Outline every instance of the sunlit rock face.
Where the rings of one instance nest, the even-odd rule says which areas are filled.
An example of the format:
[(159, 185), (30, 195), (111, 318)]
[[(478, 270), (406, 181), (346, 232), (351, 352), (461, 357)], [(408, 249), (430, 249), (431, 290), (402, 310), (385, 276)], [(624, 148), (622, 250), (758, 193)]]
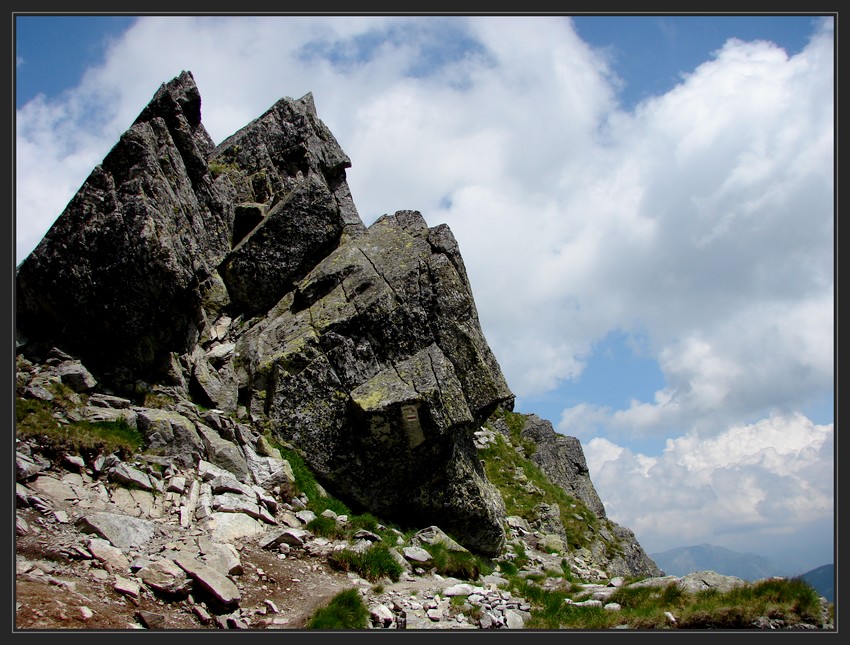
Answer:
[(400, 211), (363, 226), (344, 177), (350, 161), (316, 113), (312, 96), (283, 100), (216, 147), (201, 123), (201, 98), (191, 73), (185, 72), (162, 87), (100, 165), (96, 167), (37, 248), (20, 266), (17, 277), (17, 335), (34, 357), (55, 346), (81, 358), (106, 390), (138, 398), (160, 383), (202, 405), (245, 418), (296, 447), (329, 490), (353, 504), (402, 523), (439, 525), (470, 549), (496, 556), (505, 545), (503, 502), (483, 473), (471, 436), (498, 405), (512, 405), (513, 397), (481, 330), (469, 281), (454, 237), (446, 225), (429, 227), (418, 211)]

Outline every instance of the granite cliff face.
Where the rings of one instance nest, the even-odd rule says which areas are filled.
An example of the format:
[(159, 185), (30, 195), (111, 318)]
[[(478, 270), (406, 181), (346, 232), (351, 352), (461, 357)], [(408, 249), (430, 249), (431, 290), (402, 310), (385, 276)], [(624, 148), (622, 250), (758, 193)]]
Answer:
[[(317, 115), (311, 94), (297, 100), (286, 98), (216, 147), (201, 123), (201, 97), (190, 72), (185, 72), (160, 88), (135, 122), (92, 173), (40, 244), (18, 269), (16, 294), (19, 352), (35, 363), (73, 356), (91, 370), (100, 395), (118, 395), (143, 408), (151, 394), (201, 406), (205, 420), (190, 425), (169, 414), (143, 413), (139, 426), (150, 447), (190, 465), (201, 458), (215, 461), (249, 483), (257, 478), (249, 466), (257, 461), (257, 441), (265, 432), (296, 449), (329, 492), (357, 507), (411, 526), (438, 525), (474, 551), (495, 557), (505, 551), (506, 515), (504, 500), (485, 474), (473, 436), (497, 409), (513, 409), (513, 396), (480, 328), (470, 284), (456, 240), (446, 225), (429, 227), (418, 211), (400, 211), (380, 218), (368, 227), (360, 220), (345, 179), (350, 160)], [(591, 483), (579, 441), (556, 434), (547, 423), (533, 416), (522, 433), (539, 447), (532, 458), (549, 479), (604, 520), (606, 513)], [(634, 554), (619, 554), (618, 573), (657, 572), (627, 529), (621, 530)]]

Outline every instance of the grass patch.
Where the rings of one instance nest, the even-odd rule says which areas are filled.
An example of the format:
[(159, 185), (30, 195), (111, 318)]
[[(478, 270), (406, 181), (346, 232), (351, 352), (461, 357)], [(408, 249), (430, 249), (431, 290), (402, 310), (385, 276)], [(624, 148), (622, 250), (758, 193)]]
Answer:
[[(319, 487), (314, 475), (300, 454), (293, 449), (285, 447), (273, 437), (266, 437), (272, 445), (280, 451), (282, 458), (289, 462), (292, 469), (295, 481), (295, 494), (305, 494), (312, 503), (320, 498)], [(318, 514), (321, 512), (311, 508)]]
[(712, 628), (733, 629), (750, 627), (761, 616), (782, 620), (787, 624), (794, 624), (802, 622), (818, 622), (820, 614), (820, 601), (817, 592), (807, 583), (800, 579), (771, 579), (734, 589), (726, 593), (698, 594), (693, 605), (685, 607), (678, 619), (681, 627), (695, 629), (707, 629)]
[(306, 623), (307, 629), (331, 630), (354, 629), (366, 629), (369, 613), (357, 589), (347, 589), (335, 595), (326, 606), (317, 610)]
[(422, 547), (432, 555), (431, 562), (439, 575), (469, 580), (476, 580), (481, 575), (487, 575), (493, 571), (493, 567), (478, 555), (468, 552), (450, 551), (445, 545), (438, 543), (433, 545), (424, 543)]
[(56, 408), (49, 402), (32, 399), (16, 398), (16, 436), (37, 438), (39, 445), (48, 452), (56, 453), (77, 454), (120, 453), (123, 457), (140, 452), (144, 447), (144, 437), (124, 420), (94, 422), (84, 421), (61, 424), (52, 416)]
[(536, 444), (532, 441), (522, 437), (521, 432), (526, 422), (526, 415), (519, 413), (512, 412), (500, 407), (491, 415), (491, 419), (502, 418), (505, 422), (509, 431), (511, 443), (515, 446), (523, 447), (526, 457), (531, 457), (536, 450)]
[(347, 532), (345, 528), (339, 525), (335, 519), (319, 515), (307, 524), (305, 528), (316, 535), (330, 539), (340, 539), (346, 536)]
[[(634, 630), (666, 629), (754, 629), (760, 617), (765, 617), (782, 620), (787, 627), (803, 622), (817, 624), (820, 620), (820, 602), (817, 593), (803, 580), (771, 580), (740, 587), (724, 593), (712, 590), (707, 592), (687, 593), (674, 583), (664, 587), (619, 587), (605, 602), (618, 603), (622, 608), (614, 613), (601, 607), (578, 606), (565, 601), (569, 599), (577, 602), (586, 598), (569, 591), (543, 589), (532, 580), (515, 577), (510, 577), (510, 587), (513, 593), (527, 598), (532, 605), (531, 619), (525, 623), (528, 629), (576, 629), (591, 630), (610, 629), (623, 624)], [(676, 623), (670, 624), (664, 612), (670, 612), (676, 619)]]
[[(517, 453), (513, 446), (506, 441), (503, 435), (496, 433), (496, 443), (479, 451), (488, 480), (499, 490), (505, 503), (507, 514), (519, 516), (529, 520), (535, 519), (535, 507), (540, 503), (556, 504), (560, 510), (561, 520), (567, 536), (568, 548), (575, 549), (589, 545), (588, 533), (598, 529), (599, 519), (579, 500), (570, 496), (559, 486), (552, 484), (535, 463)], [(520, 468), (529, 482), (543, 493), (526, 489), (527, 483), (518, 481), (513, 473)]]
[(356, 531), (361, 529), (378, 533), (382, 531), (379, 527), (380, 522), (375, 516), (369, 513), (363, 513), (363, 514), (351, 516), (349, 518), (349, 523), (353, 531)]
[(234, 172), (238, 172), (239, 168), (235, 163), (225, 163), (218, 161), (210, 161), (208, 168), (213, 180), (225, 173)]
[[(274, 436), (266, 436), (267, 440), (280, 451), (281, 457), (289, 462), (295, 479), (294, 494), (304, 494), (308, 497), (307, 508), (317, 514), (316, 524), (307, 527), (313, 532), (324, 537), (338, 539), (349, 537), (361, 528), (378, 534), (385, 540), (395, 543), (395, 535), (381, 524), (378, 518), (368, 512), (356, 514), (342, 501), (328, 494), (324, 494), (315, 476), (299, 452), (282, 445)], [(348, 523), (342, 527), (333, 520), (320, 515), (326, 510), (330, 510), (339, 515), (348, 516)]]
[(328, 561), (334, 568), (346, 572), (352, 571), (373, 583), (387, 576), (394, 582), (398, 581), (403, 571), (402, 565), (397, 562), (385, 544), (380, 542), (372, 545), (369, 549), (362, 553), (348, 549), (339, 550), (334, 552), (328, 557)]

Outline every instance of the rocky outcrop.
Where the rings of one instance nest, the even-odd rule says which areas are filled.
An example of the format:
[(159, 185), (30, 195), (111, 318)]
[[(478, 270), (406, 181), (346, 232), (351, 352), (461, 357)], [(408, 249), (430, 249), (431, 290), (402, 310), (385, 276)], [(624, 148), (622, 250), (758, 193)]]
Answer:
[(608, 529), (602, 529), (601, 535), (606, 542), (619, 544), (619, 549), (614, 550), (597, 548), (596, 558), (604, 555), (608, 561), (603, 568), (614, 576), (657, 576), (663, 573), (641, 547), (632, 531), (607, 519), (605, 509), (592, 483), (581, 445), (578, 439), (555, 432), (551, 422), (531, 413), (527, 417), (520, 433), (522, 438), (533, 442), (534, 450), (530, 457), (551, 482), (559, 486), (569, 495), (580, 500), (601, 520), (607, 520)]
[(549, 480), (561, 487), (570, 495), (579, 499), (600, 518), (606, 517), (604, 507), (592, 483), (581, 445), (578, 439), (555, 432), (551, 422), (531, 413), (527, 418), (521, 432), (521, 437), (533, 441), (536, 447), (530, 458), (547, 476)]
[[(267, 429), (296, 448), (328, 489), (350, 503), (404, 523), (438, 523), (473, 550), (496, 556), (504, 546), (503, 503), (482, 472), (472, 435), (498, 405), (512, 406), (513, 396), (482, 333), (466, 271), (456, 241), (446, 225), (429, 227), (419, 212), (403, 211), (384, 216), (367, 229), (357, 214), (344, 176), (350, 161), (318, 116), (311, 96), (283, 100), (216, 147), (201, 123), (201, 98), (190, 72), (185, 72), (161, 88), (57, 220), (43, 241), (21, 265), (17, 277), (17, 330), (27, 356), (41, 360), (54, 345), (79, 358), (92, 372), (91, 379), (69, 370), (76, 385), (130, 398), (136, 407), (121, 416), (134, 419), (152, 446), (191, 462), (203, 453), (245, 481), (258, 461), (234, 446), (252, 444), (207, 423), (187, 424), (178, 408), (165, 414), (144, 410), (144, 396), (171, 388), (174, 395), (244, 420), (254, 429)], [(97, 419), (103, 409), (80, 411)]]
[(34, 251), (23, 262), (18, 270), (16, 294), (17, 328), (30, 342), (45, 341), (81, 357), (89, 368), (109, 376), (112, 382), (130, 387), (137, 378), (152, 379), (164, 372), (170, 352), (187, 352), (197, 340), (202, 287), (230, 248), (233, 222), (232, 204), (222, 186), (216, 184), (208, 171), (208, 159), (215, 146), (201, 122), (201, 98), (191, 74), (186, 72), (161, 88), (125, 134), (92, 173)]
[(408, 522), (414, 520), (438, 523), (463, 538), (470, 548), (493, 555), (503, 547), (502, 504), (484, 477), (471, 436), (498, 404), (513, 398), (481, 332), (469, 285), (456, 243), (446, 227), (429, 229), (419, 213), (407, 211), (380, 218), (364, 233), (339, 246), (237, 342), (239, 387), (251, 393), (250, 409), (256, 417), (268, 416), (276, 433), (305, 451), (306, 460), (333, 492), (379, 514)]
[[(474, 433), (475, 446), (488, 459), (498, 459), (500, 470), (514, 470), (512, 481), (502, 483), (502, 494), (514, 499), (514, 511), (521, 514), (506, 517), (509, 545), (516, 540), (533, 540), (537, 548), (545, 552), (562, 554), (575, 577), (586, 579), (622, 576), (629, 577), (657, 576), (664, 574), (641, 547), (632, 531), (613, 522), (606, 515), (604, 507), (591, 481), (582, 448), (578, 440), (555, 432), (550, 422), (536, 415), (497, 410), (482, 428)], [(538, 485), (528, 479), (532, 471), (538, 471), (547, 482)], [(497, 448), (502, 441), (507, 451), (499, 453)], [(526, 500), (517, 505), (516, 499)]]

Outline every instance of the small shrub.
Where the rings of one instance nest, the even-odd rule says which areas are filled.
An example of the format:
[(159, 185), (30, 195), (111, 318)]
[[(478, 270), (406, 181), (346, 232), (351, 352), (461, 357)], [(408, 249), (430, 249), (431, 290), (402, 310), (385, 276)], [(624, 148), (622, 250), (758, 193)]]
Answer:
[(381, 543), (376, 543), (363, 553), (347, 549), (333, 552), (328, 559), (329, 563), (335, 568), (346, 572), (353, 571), (362, 577), (373, 582), (385, 577), (390, 578), (393, 582), (398, 581), (403, 571), (402, 567), (394, 558), (385, 544)]
[(438, 543), (433, 545), (426, 544), (422, 547), (431, 554), (433, 565), (440, 575), (470, 580), (476, 580), (482, 573), (486, 575), (492, 571), (492, 566), (488, 565), (482, 558), (469, 552), (451, 551), (442, 544)]
[(349, 518), (349, 523), (353, 531), (362, 529), (374, 532), (378, 531), (379, 520), (376, 517), (369, 513), (363, 513), (365, 514), (356, 515)]
[(331, 539), (338, 539), (344, 537), (346, 532), (338, 524), (335, 519), (319, 515), (306, 525), (306, 529), (319, 536)]
[(236, 169), (235, 165), (216, 161), (211, 161), (209, 164), (209, 171), (213, 178), (215, 179), (226, 172)]
[(328, 630), (351, 629), (362, 629), (366, 628), (369, 613), (357, 589), (347, 589), (335, 595), (326, 606), (317, 610), (307, 622), (306, 627), (310, 629)]
[(319, 498), (319, 491), (315, 477), (300, 454), (294, 450), (281, 445), (276, 439), (271, 438), (270, 443), (280, 451), (282, 458), (289, 462), (292, 469), (295, 481), (295, 486), (296, 494), (304, 493), (312, 501)]

